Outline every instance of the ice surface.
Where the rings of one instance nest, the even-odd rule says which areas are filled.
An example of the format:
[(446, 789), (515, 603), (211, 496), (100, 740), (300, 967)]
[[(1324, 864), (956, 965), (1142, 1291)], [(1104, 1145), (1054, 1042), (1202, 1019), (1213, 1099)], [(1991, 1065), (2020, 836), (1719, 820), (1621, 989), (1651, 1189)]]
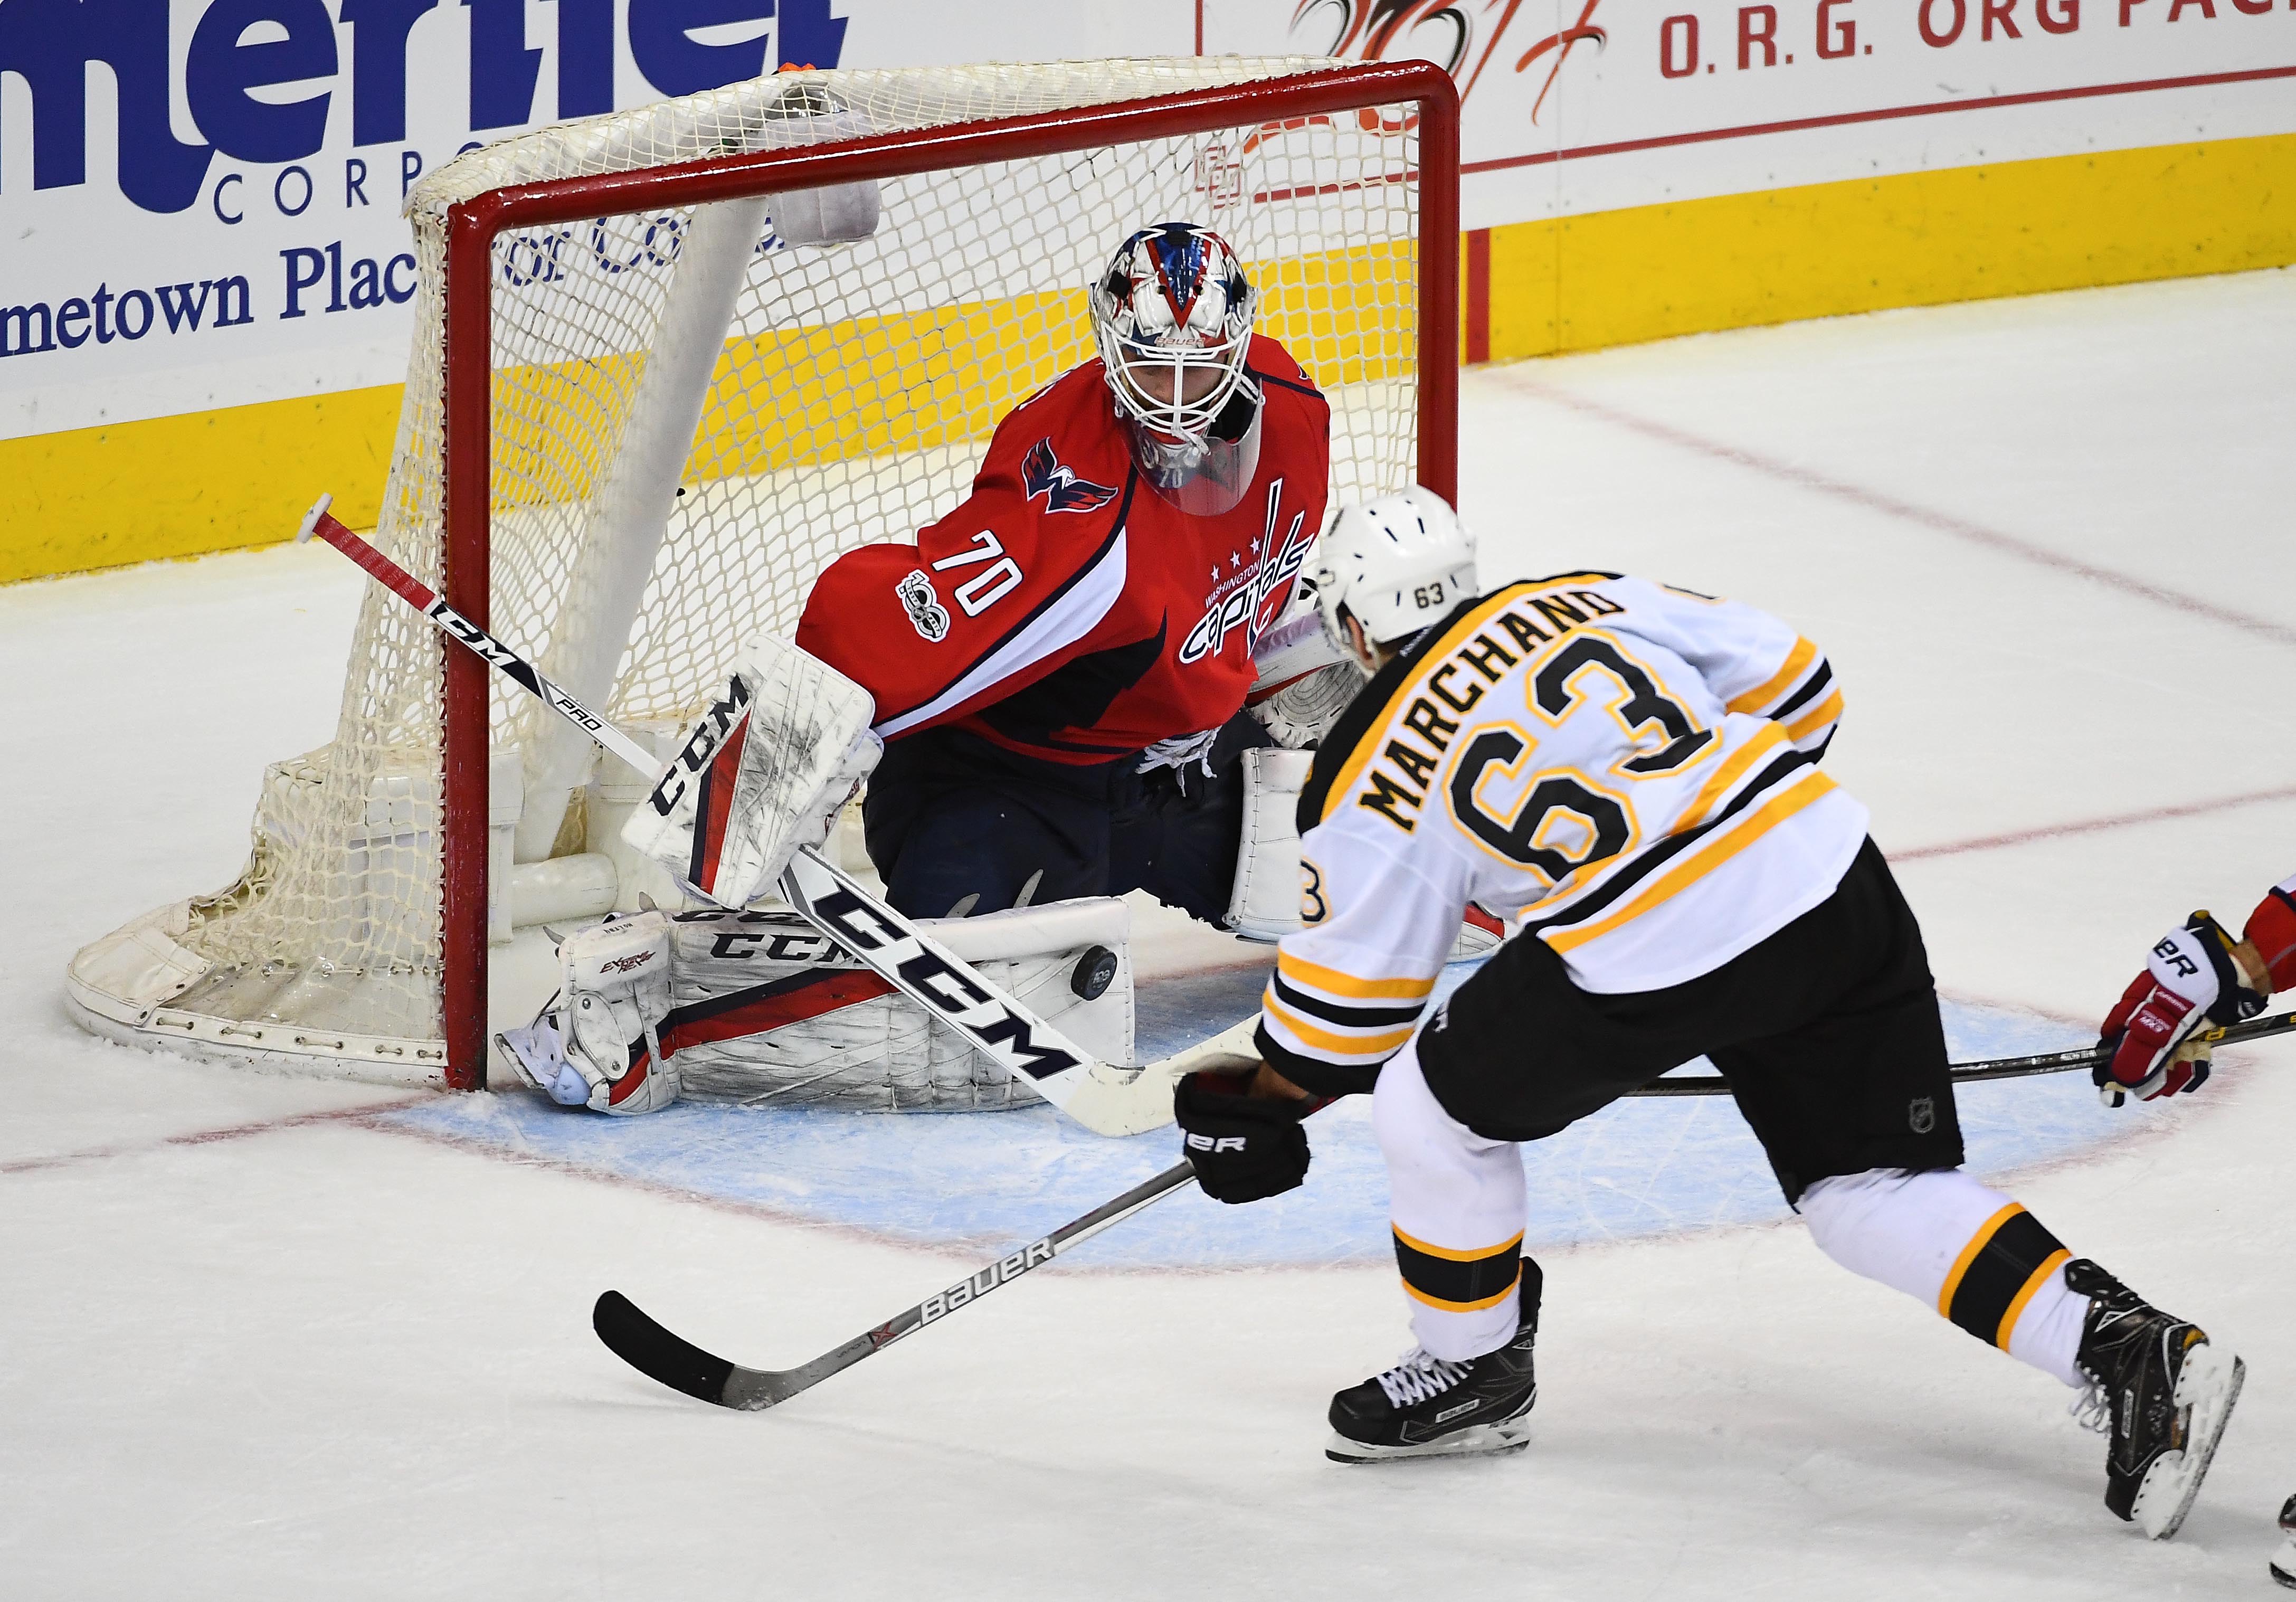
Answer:
[[(2036, 1598), (2268, 1596), (2273, 1511), (2296, 1483), (2294, 1064), (2272, 1043), (2242, 1053), (2199, 1097), (2110, 1116), (2065, 1078), (1972, 1088), (1961, 1100), (1975, 1166), (2005, 1181), (2070, 1244), (2240, 1348), (2251, 1380), (2195, 1512), (2175, 1543), (2152, 1547), (2102, 1510), (2099, 1446), (2062, 1415), (2064, 1393), (1891, 1293), (1833, 1269), (1791, 1220), (1726, 1103), (1622, 1104), (1534, 1154), (1531, 1231), (1549, 1277), (1532, 1448), (1505, 1461), (1342, 1470), (1319, 1455), (1324, 1403), (1406, 1343), (1361, 1107), (1322, 1114), (1309, 1187), (1257, 1209), (1179, 1197), (772, 1415), (727, 1416), (650, 1386), (594, 1344), (586, 1307), (613, 1285), (702, 1343), (772, 1367), (808, 1358), (1170, 1161), (1169, 1138), (1098, 1143), (1037, 1114), (888, 1119), (697, 1110), (625, 1123), (557, 1114), (521, 1096), (415, 1098), (135, 1054), (78, 1034), (58, 999), (69, 952), (152, 904), (233, 876), (262, 763), (325, 737), (359, 578), (329, 553), (291, 548), (0, 590), (0, 698), (14, 756), (0, 790), (0, 1015), (13, 1049), (0, 1073), (0, 1593), (11, 1598), (1108, 1597)], [(1792, 619), (1836, 660), (1849, 710), (1828, 767), (1868, 804), (1923, 924), (1961, 1056), (2043, 1048), (2079, 1038), (2160, 929), (2197, 903), (2234, 918), (2296, 858), (2287, 672), (2296, 661), (2296, 461), (2284, 428), (2296, 350), (2296, 275), (2270, 273), (1806, 325), (1479, 372), (1466, 379), (1464, 509), (1483, 537), (1488, 579), (1594, 564), (1745, 597)], [(1165, 924), (1144, 937), (1144, 1038), (1250, 1003), (1253, 953)]]

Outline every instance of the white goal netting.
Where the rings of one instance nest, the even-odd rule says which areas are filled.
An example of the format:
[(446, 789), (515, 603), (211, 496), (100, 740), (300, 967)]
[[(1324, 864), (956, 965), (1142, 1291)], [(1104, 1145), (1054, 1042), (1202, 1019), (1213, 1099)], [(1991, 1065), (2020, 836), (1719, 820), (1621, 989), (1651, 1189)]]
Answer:
[[(633, 731), (664, 733), (703, 707), (743, 637), (793, 626), (813, 578), (838, 552), (867, 540), (906, 538), (962, 498), (997, 418), (1051, 378), (1093, 356), (1083, 286), (1130, 231), (1167, 218), (1203, 222), (1233, 242), (1261, 290), (1260, 330), (1283, 341), (1333, 401), (1333, 502), (1412, 482), (1417, 419), (1419, 136), (1410, 104), (1224, 127), (923, 173), (876, 185), (874, 226), (849, 242), (791, 244), (774, 226), (775, 199), (671, 204), (497, 238), (492, 283), (491, 626), (559, 682)], [(440, 1079), (441, 646), (426, 621), (377, 587), (362, 605), (334, 741), (266, 770), (246, 875), (221, 894), (172, 903), (82, 950), (69, 990), (82, 1021), (112, 1036), (416, 1083)], [(426, 583), (440, 582), (445, 224), (449, 205), (509, 185), (662, 168), (742, 152), (1050, 112), (1332, 69), (1323, 60), (1225, 58), (788, 74), (512, 138), (459, 159), (415, 187), (407, 202), (420, 272), (413, 358), (375, 543)], [(492, 711), (491, 916), (497, 997), (516, 931), (672, 893), (617, 846), (616, 826), (644, 785), (510, 687), (496, 684)]]

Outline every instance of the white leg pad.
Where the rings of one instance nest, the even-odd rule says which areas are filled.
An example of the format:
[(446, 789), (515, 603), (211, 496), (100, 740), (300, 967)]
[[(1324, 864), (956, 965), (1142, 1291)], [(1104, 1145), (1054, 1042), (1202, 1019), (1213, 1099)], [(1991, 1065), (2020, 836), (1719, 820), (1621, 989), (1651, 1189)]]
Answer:
[(1263, 747), (1243, 752), (1244, 803), (1234, 878), (1226, 922), (1228, 928), (1247, 939), (1272, 941), (1300, 928), (1301, 893), (1297, 806), (1314, 760), (1312, 752)]
[[(1036, 1094), (791, 913), (705, 911), (681, 915), (673, 922), (675, 1006), (662, 1030), (686, 1099), (766, 1105), (823, 1105), (866, 1110), (992, 1110), (1037, 1104)], [(967, 919), (919, 921), (922, 928), (1103, 1062), (1128, 1063), (1133, 1050), (1133, 985), (1128, 954), (1128, 909), (1120, 900), (1102, 898), (1054, 903)]]

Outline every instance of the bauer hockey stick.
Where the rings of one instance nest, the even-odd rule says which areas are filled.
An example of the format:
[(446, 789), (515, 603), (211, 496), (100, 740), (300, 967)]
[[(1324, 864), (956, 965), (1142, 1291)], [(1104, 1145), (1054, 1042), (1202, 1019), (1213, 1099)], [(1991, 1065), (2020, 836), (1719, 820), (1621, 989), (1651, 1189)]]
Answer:
[[(1954, 1083), (1968, 1083), (2094, 1069), (2110, 1061), (2112, 1052), (2092, 1046), (2054, 1052), (1950, 1064), (1950, 1077)], [(2187, 1038), (2187, 1046), (2232, 1046), (2296, 1030), (2296, 1010), (2199, 1031)], [(1677, 1097), (1728, 1095), (1728, 1080), (1718, 1074), (1698, 1074), (1657, 1080), (1627, 1094), (1642, 1097)]]
[[(1173, 1057), (1136, 1070), (1101, 1064), (902, 915), (864, 889), (813, 846), (800, 847), (779, 886), (791, 908), (988, 1056), (1029, 1084), (1046, 1100), (1095, 1133), (1119, 1137), (1147, 1132), (1171, 1121), (1172, 1089), (1179, 1078), (1210, 1058), (1249, 1049), (1251, 1020)], [(693, 741), (667, 765), (545, 677), (535, 666), (330, 514), (332, 496), (322, 495), (298, 527), (297, 543), (323, 539), (474, 653), (585, 731), (597, 743), (662, 787), (685, 783), (688, 762), (705, 764), (711, 752), (695, 752)]]
[(664, 1385), (717, 1406), (742, 1410), (764, 1410), (789, 1399), (995, 1290), (1194, 1181), (1194, 1169), (1185, 1160), (816, 1359), (788, 1370), (750, 1369), (702, 1350), (660, 1325), (619, 1292), (608, 1290), (594, 1307), (594, 1330), (605, 1345), (636, 1369)]

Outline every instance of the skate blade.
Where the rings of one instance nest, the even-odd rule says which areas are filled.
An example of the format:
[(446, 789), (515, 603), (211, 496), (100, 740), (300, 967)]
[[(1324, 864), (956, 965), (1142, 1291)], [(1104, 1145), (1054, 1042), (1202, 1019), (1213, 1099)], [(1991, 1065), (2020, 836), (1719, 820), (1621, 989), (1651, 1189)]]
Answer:
[(2235, 1354), (2218, 1352), (2212, 1343), (2204, 1343), (2191, 1352), (2179, 1376), (2174, 1401), (2180, 1409), (2189, 1408), (2186, 1447), (2179, 1453), (2164, 1454), (2147, 1472), (2132, 1506), (2131, 1516), (2149, 1538), (2161, 1540), (2173, 1537), (2189, 1512), (2244, 1381), (2244, 1364)]
[(1526, 1417), (1473, 1427), (1426, 1442), (1414, 1445), (1382, 1446), (1358, 1442), (1334, 1433), (1324, 1452), (1328, 1459), (1344, 1464), (1369, 1464), (1425, 1458), (1503, 1455), (1524, 1450), (1529, 1444), (1529, 1426)]

